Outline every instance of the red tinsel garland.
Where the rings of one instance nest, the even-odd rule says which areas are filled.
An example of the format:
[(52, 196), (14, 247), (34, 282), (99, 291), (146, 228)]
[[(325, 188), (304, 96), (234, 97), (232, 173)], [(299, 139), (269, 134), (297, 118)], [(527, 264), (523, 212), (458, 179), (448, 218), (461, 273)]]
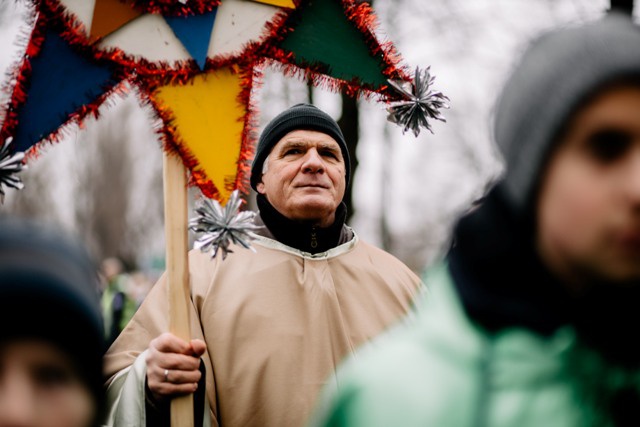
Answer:
[(239, 95), (238, 101), (241, 105), (245, 105), (247, 113), (244, 118), (244, 124), (241, 142), (241, 151), (237, 165), (238, 174), (231, 190), (238, 188), (243, 194), (249, 194), (249, 182), (251, 170), (251, 163), (254, 157), (255, 150), (256, 132), (258, 125), (258, 115), (259, 111), (256, 100), (251, 96), (253, 91), (257, 89), (262, 80), (262, 75), (255, 66), (244, 68), (241, 73), (242, 81), (241, 85), (243, 89)]
[[(293, 24), (308, 2), (301, 0), (294, 0), (296, 10), (282, 9), (266, 26), (263, 35), (259, 40), (248, 43), (241, 53), (207, 59), (204, 71), (200, 70), (194, 60), (167, 62), (153, 62), (127, 54), (118, 48), (98, 49), (88, 37), (83, 25), (56, 0), (41, 0), (35, 3), (39, 15), (28, 45), (25, 58), (13, 73), (15, 83), (0, 136), (2, 140), (16, 132), (18, 108), (25, 102), (30, 71), (30, 58), (38, 54), (44, 38), (45, 30), (54, 30), (77, 51), (89, 59), (112, 66), (121, 83), (105, 89), (105, 93), (70, 115), (66, 122), (82, 125), (85, 118), (90, 115), (97, 117), (100, 107), (110, 95), (128, 91), (127, 83), (137, 87), (142, 100), (151, 104), (162, 124), (160, 130), (165, 150), (179, 154), (185, 165), (191, 172), (191, 184), (197, 185), (205, 196), (220, 200), (220, 192), (200, 167), (200, 163), (185, 145), (175, 127), (172, 112), (158, 101), (154, 95), (158, 87), (169, 84), (184, 85), (200, 73), (228, 67), (241, 75), (241, 91), (237, 101), (246, 108), (242, 138), (235, 180), (223, 184), (225, 191), (240, 190), (247, 193), (257, 125), (257, 101), (252, 99), (252, 92), (260, 82), (262, 66), (269, 65), (277, 67), (286, 75), (304, 78), (313, 84), (336, 92), (341, 91), (351, 96), (379, 97), (386, 101), (394, 100), (395, 94), (387, 86), (375, 87), (355, 79), (348, 81), (329, 77), (321, 64), (298, 65), (291, 54), (276, 46), (294, 29)], [(352, 0), (340, 0), (348, 18), (364, 36), (372, 56), (381, 56), (386, 67), (381, 72), (390, 79), (410, 81), (408, 74), (400, 65), (400, 57), (391, 42), (380, 43), (373, 32), (378, 24), (370, 4)], [(169, 15), (204, 14), (220, 4), (220, 0), (189, 0), (188, 5), (183, 5), (176, 0), (126, 0), (129, 4), (145, 12)], [(60, 137), (60, 129), (30, 150), (35, 155), (41, 143), (57, 141)]]
[[(363, 82), (358, 78), (348, 81), (331, 77), (326, 74), (326, 68), (320, 64), (306, 64), (302, 67), (295, 63), (292, 53), (278, 47), (288, 34), (295, 30), (294, 24), (309, 3), (301, 0), (296, 9), (291, 11), (284, 11), (276, 16), (274, 20), (267, 25), (268, 36), (264, 41), (260, 50), (256, 52), (258, 56), (269, 58), (279, 64), (274, 63), (285, 75), (304, 78), (315, 86), (320, 86), (336, 92), (344, 92), (350, 96), (358, 96), (366, 98), (377, 96), (388, 102), (396, 98), (397, 94), (386, 85), (376, 87)], [(368, 3), (354, 0), (340, 0), (347, 17), (363, 35), (372, 56), (381, 55), (386, 67), (381, 71), (388, 79), (410, 81), (408, 69), (402, 66), (400, 55), (390, 41), (380, 43), (374, 33), (379, 24), (372, 8)]]
[(175, 153), (180, 156), (185, 167), (191, 171), (190, 184), (196, 184), (201, 190), (206, 197), (220, 200), (220, 193), (214, 184), (199, 167), (199, 162), (183, 142), (175, 125), (175, 118), (171, 110), (159, 101), (156, 96), (156, 92), (147, 92), (143, 94), (153, 108), (163, 124), (160, 130), (162, 138), (164, 150), (170, 153)]
[[(14, 78), (15, 82), (3, 125), (0, 131), (0, 138), (4, 139), (15, 134), (18, 124), (19, 111), (26, 101), (31, 73), (31, 66), (30, 59), (38, 55), (46, 36), (46, 31), (52, 31), (57, 33), (67, 42), (82, 55), (99, 63), (113, 65), (99, 57), (99, 52), (85, 42), (85, 37), (81, 36), (84, 30), (83, 25), (62, 10), (61, 6), (51, 4), (46, 0), (35, 4), (36, 18), (24, 58), (18, 67)], [(97, 118), (99, 114), (99, 109), (106, 99), (115, 93), (125, 93), (127, 88), (123, 85), (118, 83), (104, 88), (104, 92), (91, 103), (84, 105), (69, 115), (66, 120), (58, 129), (30, 148), (27, 153), (27, 158), (37, 157), (40, 148), (45, 144), (57, 142), (62, 138), (62, 132), (69, 124), (74, 123), (81, 127), (85, 118), (90, 115)], [(114, 81), (124, 81), (127, 77), (127, 72), (114, 67)]]
[[(392, 42), (388, 40), (380, 43), (375, 34), (375, 30), (379, 27), (379, 23), (375, 14), (371, 6), (367, 3), (350, 0), (342, 0), (348, 19), (353, 22), (358, 30), (365, 35), (365, 39), (374, 56), (381, 54), (383, 57), (383, 62), (388, 65), (382, 72), (387, 77), (392, 80), (398, 80), (411, 81), (410, 70), (401, 64), (402, 60), (400, 55)], [(386, 91), (387, 87), (386, 85), (382, 91)]]
[(41, 45), (44, 38), (42, 34), (43, 28), (39, 27), (35, 24), (35, 14), (32, 22), (29, 22), (29, 26), (33, 28), (29, 36), (23, 60), (14, 66), (8, 73), (9, 86), (3, 88), (9, 95), (9, 102), (4, 112), (4, 121), (0, 129), (0, 143), (4, 141), (15, 133), (18, 123), (18, 109), (26, 102), (28, 82), (31, 75), (31, 65), (28, 58), (32, 57), (40, 51)]
[(160, 14), (164, 16), (183, 16), (198, 15), (210, 12), (222, 3), (220, 0), (189, 0), (184, 4), (177, 0), (120, 0), (121, 2), (131, 4), (133, 8), (143, 13)]
[[(281, 63), (280, 69), (288, 76), (302, 77), (316, 85), (325, 87), (333, 91), (343, 91), (352, 96), (370, 96), (377, 92), (385, 97), (395, 98), (395, 92), (388, 90), (388, 86), (375, 87), (355, 79), (346, 81), (328, 76), (323, 66), (316, 64), (306, 64), (302, 68), (293, 61), (292, 54), (276, 47), (294, 29), (291, 24), (304, 10), (308, 2), (301, 0), (294, 0), (297, 9), (292, 10), (282, 9), (271, 22), (267, 23), (263, 37), (258, 41), (250, 42), (241, 54), (207, 59), (204, 71), (229, 66), (232, 62), (257, 63), (264, 62), (265, 56)], [(372, 8), (368, 3), (354, 0), (335, 0), (341, 2), (347, 17), (365, 37), (365, 41), (373, 57), (381, 55), (386, 66), (381, 72), (390, 79), (411, 81), (408, 70), (400, 65), (401, 61), (400, 55), (390, 41), (380, 43), (374, 33), (379, 24)], [(94, 57), (106, 59), (117, 63), (125, 69), (136, 74), (160, 78), (165, 82), (180, 84), (189, 80), (201, 71), (194, 60), (177, 61), (172, 65), (166, 62), (153, 62), (127, 54), (116, 48), (102, 50), (94, 49)], [(162, 6), (174, 8), (187, 8), (176, 0), (127, 0), (143, 6), (155, 13)], [(78, 38), (74, 41), (89, 44), (81, 25), (65, 12), (65, 19), (70, 25), (69, 31), (77, 33)], [(220, 0), (189, 0), (188, 4), (191, 11), (197, 12), (206, 6), (213, 10), (213, 3), (220, 4)], [(41, 0), (59, 14), (64, 14), (64, 9), (57, 0)]]
[[(161, 130), (164, 142), (164, 149), (175, 152), (181, 156), (186, 167), (191, 171), (190, 184), (198, 186), (206, 197), (220, 200), (220, 191), (213, 182), (200, 167), (200, 163), (182, 139), (175, 125), (175, 118), (171, 110), (156, 98), (157, 89), (167, 83), (160, 79), (137, 79), (136, 84), (145, 95), (164, 124)], [(235, 74), (240, 74), (242, 89), (237, 98), (237, 102), (245, 108), (246, 113), (243, 119), (244, 125), (239, 156), (237, 163), (237, 172), (234, 180), (223, 184), (225, 191), (230, 192), (237, 189), (246, 194), (250, 191), (248, 185), (250, 170), (250, 162), (253, 157), (253, 131), (255, 127), (255, 113), (257, 109), (251, 100), (251, 94), (254, 83), (252, 68), (249, 64), (225, 63), (219, 62), (216, 69), (228, 68)], [(187, 79), (179, 84), (189, 84)]]

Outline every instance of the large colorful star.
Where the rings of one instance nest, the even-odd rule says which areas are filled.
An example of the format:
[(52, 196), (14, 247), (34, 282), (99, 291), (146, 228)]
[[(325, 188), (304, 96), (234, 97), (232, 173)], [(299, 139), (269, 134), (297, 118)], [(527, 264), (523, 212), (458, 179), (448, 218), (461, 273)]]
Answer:
[(409, 81), (392, 44), (380, 42), (375, 35), (375, 17), (368, 3), (354, 0), (40, 0), (35, 2), (37, 17), (24, 60), (16, 69), (14, 90), (0, 134), (0, 142), (12, 136), (15, 150), (33, 153), (43, 141), (56, 141), (61, 126), (71, 122), (81, 123), (88, 114), (97, 114), (99, 106), (113, 93), (135, 87), (143, 101), (150, 102), (162, 122), (165, 149), (177, 151), (191, 172), (192, 181), (209, 197), (225, 202), (234, 189), (247, 190), (249, 162), (253, 154), (255, 120), (257, 111), (254, 88), (265, 65), (277, 65), (286, 74), (304, 76), (314, 83), (347, 92), (354, 96), (378, 94), (385, 100), (394, 100), (397, 95), (389, 86), (388, 79)]

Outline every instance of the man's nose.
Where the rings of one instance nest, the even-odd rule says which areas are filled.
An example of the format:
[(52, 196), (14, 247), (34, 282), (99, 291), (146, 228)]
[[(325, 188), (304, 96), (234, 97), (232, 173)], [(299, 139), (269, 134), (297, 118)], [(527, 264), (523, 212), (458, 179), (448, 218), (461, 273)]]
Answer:
[(324, 162), (322, 158), (318, 152), (315, 148), (310, 148), (305, 154), (303, 160), (302, 171), (310, 173), (316, 173), (323, 172), (325, 168)]

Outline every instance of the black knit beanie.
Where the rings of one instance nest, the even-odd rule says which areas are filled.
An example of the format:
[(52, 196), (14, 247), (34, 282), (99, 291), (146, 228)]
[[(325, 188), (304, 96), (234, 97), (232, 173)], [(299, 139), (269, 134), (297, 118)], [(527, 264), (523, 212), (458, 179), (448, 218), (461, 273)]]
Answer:
[(553, 147), (567, 122), (582, 104), (610, 83), (640, 77), (640, 29), (633, 24), (629, 16), (615, 12), (595, 22), (578, 27), (561, 29), (546, 34), (534, 41), (527, 50), (505, 86), (496, 108), (494, 136), (506, 163), (506, 174), (499, 186), (503, 190), (510, 207), (521, 213), (530, 212), (534, 204), (541, 173)]
[(293, 106), (281, 113), (269, 122), (260, 136), (251, 170), (251, 187), (257, 191), (257, 185), (261, 179), (264, 162), (275, 145), (288, 133), (295, 130), (311, 130), (321, 132), (330, 136), (337, 142), (341, 149), (345, 164), (346, 178), (346, 187), (348, 187), (350, 179), (350, 160), (346, 143), (342, 132), (336, 121), (327, 114), (313, 105), (301, 103)]
[(82, 380), (88, 386), (99, 408), (103, 400), (102, 373), (102, 357), (104, 352), (103, 327), (98, 292), (98, 277), (92, 261), (83, 248), (69, 237), (31, 222), (0, 217), (0, 344), (21, 339), (34, 339), (48, 341), (70, 357)]

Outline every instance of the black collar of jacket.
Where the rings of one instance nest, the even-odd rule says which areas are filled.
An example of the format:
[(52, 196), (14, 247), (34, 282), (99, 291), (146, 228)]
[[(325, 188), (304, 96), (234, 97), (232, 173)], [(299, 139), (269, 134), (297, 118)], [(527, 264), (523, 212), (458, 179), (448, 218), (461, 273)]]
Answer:
[(573, 325), (584, 342), (623, 364), (640, 365), (640, 351), (631, 349), (636, 347), (633, 337), (640, 322), (640, 312), (637, 308), (640, 297), (640, 286), (621, 287), (605, 283), (597, 283), (579, 295), (573, 293), (545, 267), (534, 249), (534, 228), (532, 218), (524, 219), (512, 212), (497, 186), (487, 197), (479, 208), (460, 220), (455, 230), (453, 246), (448, 256), (449, 266), (457, 292), (469, 317), (491, 333), (511, 327), (523, 327), (543, 335), (550, 335), (560, 327), (569, 324)]
[(513, 214), (498, 192), (492, 191), (478, 209), (460, 220), (455, 230), (453, 246), (449, 255), (449, 265), (459, 295), (468, 314), (488, 330), (494, 331), (513, 326), (526, 327), (546, 336), (568, 322), (566, 307), (568, 296), (565, 288), (556, 281), (546, 269), (533, 251), (532, 228), (525, 220), (519, 219)]
[(270, 204), (264, 195), (258, 193), (257, 202), (260, 213), (260, 217), (264, 224), (275, 240), (301, 251), (313, 254), (324, 252), (348, 241), (353, 237), (352, 232), (345, 225), (347, 211), (346, 206), (343, 202), (337, 207), (334, 224), (326, 228), (322, 228), (305, 223), (294, 221), (285, 217)]

